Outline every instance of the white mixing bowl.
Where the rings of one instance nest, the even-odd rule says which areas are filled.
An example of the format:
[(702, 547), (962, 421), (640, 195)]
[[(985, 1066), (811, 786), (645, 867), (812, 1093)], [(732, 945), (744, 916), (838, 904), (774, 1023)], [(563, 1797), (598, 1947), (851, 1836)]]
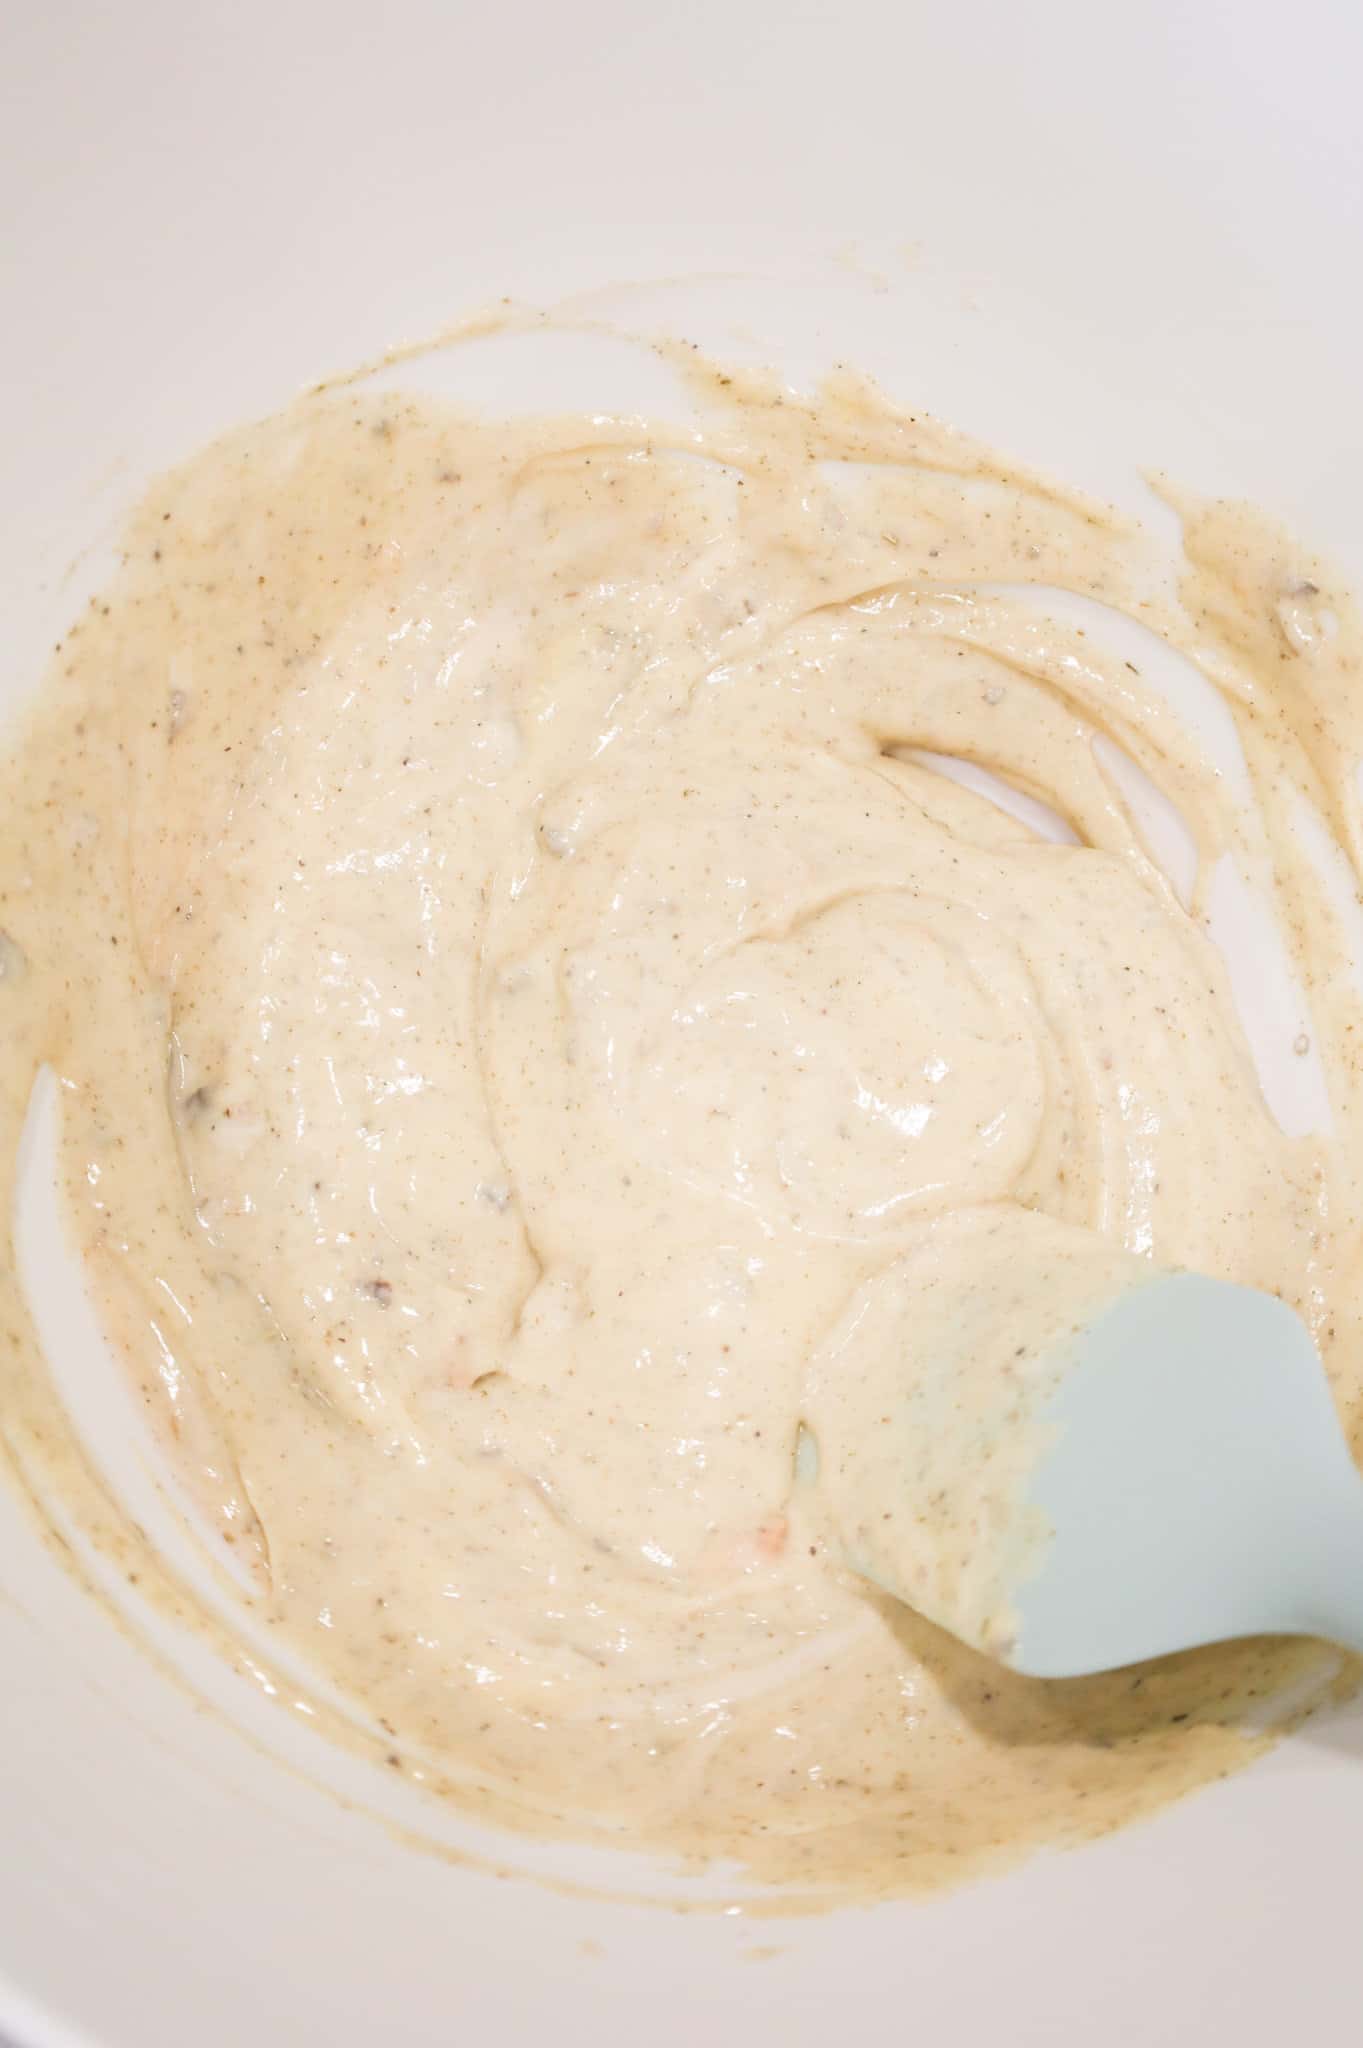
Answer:
[[(643, 278), (671, 285), (607, 295), (602, 308), (806, 370), (839, 355), (876, 371), (894, 391), (1078, 483), (1135, 504), (1138, 464), (1268, 504), (1363, 580), (1361, 15), (1340, 1), (1146, 0), (1138, 9), (1006, 0), (701, 0), (650, 11), (621, 0), (467, 6), (460, 0), (242, 0), (223, 10), (192, 0), (53, 0), (5, 23), (0, 158), (9, 259), (0, 278), (5, 414), (3, 703), (17, 703), (106, 561), (110, 519), (149, 472), (298, 387), (505, 292), (538, 302)], [(636, 2042), (1046, 2042), (1047, 2048), (1267, 2044), (1309, 2025), (1337, 2035), (1352, 2023), (1363, 1851), (1363, 1710), (1311, 1725), (1264, 1764), (1131, 1832), (946, 1898), (790, 1923), (607, 1902), (444, 1860), (319, 1785), (318, 1743), (237, 1701), (226, 1719), (168, 1680), (63, 1573), (12, 1500), (0, 1498), (0, 2028), (18, 2048), (229, 2048), (259, 2043)], [(470, 357), (463, 387), (514, 404), (539, 377), (549, 398), (603, 407), (634, 400), (652, 373), (603, 342), (504, 371)], [(106, 1368), (75, 1300), (53, 1339), (75, 1404)]]

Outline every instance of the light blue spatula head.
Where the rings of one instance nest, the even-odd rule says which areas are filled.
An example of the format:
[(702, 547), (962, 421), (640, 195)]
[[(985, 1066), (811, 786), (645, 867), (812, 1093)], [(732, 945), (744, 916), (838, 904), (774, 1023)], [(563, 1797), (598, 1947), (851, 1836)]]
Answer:
[(1088, 1323), (1042, 1416), (1056, 1433), (1031, 1474), (1025, 1497), (1048, 1525), (1034, 1569), (1013, 1591), (1017, 1630), (1007, 1661), (1037, 1676), (1066, 1676), (1113, 1667), (1199, 1644), (1252, 1633), (1319, 1633), (1363, 1646), (1363, 1487), (1342, 1434), (1327, 1380), (1311, 1337), (1294, 1311), (1274, 1297), (1191, 1273), (1169, 1273), (1123, 1295)]
[[(848, 1562), (964, 1640), (1026, 1674), (1075, 1677), (1238, 1635), (1281, 1632), (1329, 1636), (1363, 1649), (1363, 1487), (1340, 1429), (1326, 1377), (1309, 1333), (1293, 1310), (1274, 1297), (1191, 1273), (1151, 1272), (1096, 1306), (1042, 1358), (1025, 1360), (1024, 1396), (971, 1432), (958, 1432), (939, 1386), (925, 1404), (920, 1384), (857, 1426), (879, 1442), (819, 1443), (819, 1467)], [(939, 1453), (926, 1461), (914, 1433), (935, 1426)]]

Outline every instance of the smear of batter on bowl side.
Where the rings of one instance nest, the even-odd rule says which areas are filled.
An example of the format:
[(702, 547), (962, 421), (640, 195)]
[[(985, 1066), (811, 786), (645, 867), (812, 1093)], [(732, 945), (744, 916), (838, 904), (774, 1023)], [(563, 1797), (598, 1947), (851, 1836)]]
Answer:
[[(362, 387), (319, 393), (218, 443), (157, 485), (131, 523), (118, 576), (65, 641), (7, 776), (0, 845), (4, 1180), (39, 1063), (61, 1076), (63, 1171), (101, 1307), (179, 1468), (254, 1581), (256, 1615), (364, 1712), (374, 1749), (494, 1821), (741, 1862), (757, 1878), (838, 1898), (916, 1889), (1116, 1825), (1249, 1757), (1246, 1706), (1339, 1669), (1317, 1645), (1255, 1642), (1081, 1683), (1033, 1683), (980, 1660), (842, 1570), (795, 1464), (797, 1437), (870, 1331), (908, 1376), (930, 1331), (903, 1282), (935, 1232), (969, 1230), (1013, 1286), (1039, 1219), (1284, 1295), (1315, 1332), (1348, 1421), (1360, 1415), (1360, 1090), (1348, 935), (1302, 837), (1308, 810), (1358, 879), (1359, 624), (1327, 572), (1246, 508), (1185, 498), (1177, 597), (1147, 534), (840, 373), (812, 396), (680, 353), (702, 420), (484, 419)], [(1330, 1093), (1330, 1131), (1288, 1135), (1268, 1108), (1205, 913), (1226, 861), (1271, 883)], [(100, 1487), (44, 1371), (11, 1262), (0, 1284), (2, 1427), (15, 1470), (184, 1613), (192, 1604)], [(1047, 599), (1057, 589), (1130, 616), (1194, 661), (1233, 718), (1248, 775), (1244, 795), (1142, 671)], [(1176, 805), (1196, 840), (1197, 883), (1186, 903), (1151, 852), (1112, 748)], [(1058, 842), (940, 770), (968, 762), (1064, 820)]]

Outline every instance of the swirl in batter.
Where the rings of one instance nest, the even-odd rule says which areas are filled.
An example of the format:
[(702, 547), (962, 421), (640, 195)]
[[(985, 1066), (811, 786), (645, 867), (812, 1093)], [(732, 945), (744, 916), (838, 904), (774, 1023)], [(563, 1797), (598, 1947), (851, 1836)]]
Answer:
[[(357, 1707), (353, 1739), (483, 1814), (531, 1828), (738, 1858), (760, 1877), (834, 1897), (923, 1886), (1029, 1847), (1101, 1831), (1255, 1753), (1246, 1705), (1339, 1674), (1319, 1645), (1251, 1643), (1077, 1684), (1035, 1684), (979, 1660), (842, 1570), (795, 1454), (840, 1372), (903, 1370), (935, 1339), (911, 1277), (944, 1246), (1017, 1285), (1039, 1227), (1277, 1290), (1309, 1319), (1350, 1421), (1358, 1414), (1360, 1104), (1347, 911), (1358, 877), (1358, 627), (1327, 573), (1244, 508), (1181, 502), (1186, 552), (1175, 572), (1141, 531), (840, 375), (814, 396), (686, 358), (700, 424), (587, 419), (490, 422), (370, 390), (322, 393), (220, 443), (156, 487), (130, 528), (121, 574), (67, 641), (10, 773), (0, 848), (5, 1135), (12, 1150), (37, 1064), (57, 1068), (71, 1203), (105, 1314), (184, 1474), (255, 1585), (255, 1611)], [(1268, 1105), (1207, 916), (1230, 870), (1269, 892), (1326, 1083), (1329, 1117), (1289, 1132)], [(46, 1380), (12, 1274), (5, 1277), (4, 1432), (32, 1491), (61, 1498), (151, 1586), (158, 1568), (97, 1487)], [(1148, 674), (1129, 621), (1189, 658), (1190, 686), (1237, 759), (1229, 770)], [(1137, 770), (1184, 818), (1196, 871), (1172, 880), (1137, 794)], [(1013, 806), (959, 780), (962, 762), (996, 776)]]

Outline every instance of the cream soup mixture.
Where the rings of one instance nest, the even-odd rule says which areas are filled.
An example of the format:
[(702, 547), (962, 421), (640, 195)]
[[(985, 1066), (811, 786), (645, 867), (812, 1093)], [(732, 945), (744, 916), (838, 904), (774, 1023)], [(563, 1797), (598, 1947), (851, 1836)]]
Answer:
[[(1172, 565), (1145, 533), (840, 374), (813, 396), (679, 352), (703, 425), (592, 418), (491, 421), (359, 388), (319, 393), (219, 443), (156, 486), (127, 532), (124, 567), (65, 642), (8, 774), (0, 835), (0, 1000), (6, 1176), (38, 1064), (61, 1076), (63, 1172), (100, 1306), (181, 1473), (253, 1580), (255, 1616), (355, 1706), (351, 1740), (481, 1815), (537, 1830), (737, 1859), (756, 1877), (834, 1897), (922, 1888), (1028, 1848), (1105, 1830), (1254, 1754), (1247, 1712), (1347, 1682), (1320, 1645), (1254, 1642), (1075, 1684), (1032, 1683), (974, 1656), (843, 1569), (795, 1450), (838, 1368), (872, 1369), (835, 1335), (859, 1301), (883, 1371), (910, 1377), (933, 1334), (909, 1283), (943, 1235), (1020, 1293), (1037, 1229), (1098, 1233), (1112, 1249), (1276, 1289), (1309, 1319), (1350, 1424), (1361, 1412), (1358, 1002), (1341, 916), (1358, 878), (1359, 637), (1353, 609), (1323, 569), (1245, 508), (1180, 499), (1184, 555)], [(1268, 1108), (1205, 912), (1226, 866), (1269, 881), (1328, 1086), (1330, 1130), (1288, 1136)], [(195, 1604), (108, 1497), (45, 1377), (10, 1258), (0, 1301), (4, 1432), (15, 1473), (182, 1615)], [(1190, 656), (1244, 760), (1225, 774), (1127, 653), (1106, 653), (1100, 605), (1124, 612)], [(1128, 802), (1131, 762), (1180, 810), (1197, 844), (1197, 886), (1179, 895)], [(943, 757), (982, 766), (1065, 821), (1060, 843), (942, 772)], [(1086, 628), (1055, 617), (1055, 589), (1093, 600)]]

